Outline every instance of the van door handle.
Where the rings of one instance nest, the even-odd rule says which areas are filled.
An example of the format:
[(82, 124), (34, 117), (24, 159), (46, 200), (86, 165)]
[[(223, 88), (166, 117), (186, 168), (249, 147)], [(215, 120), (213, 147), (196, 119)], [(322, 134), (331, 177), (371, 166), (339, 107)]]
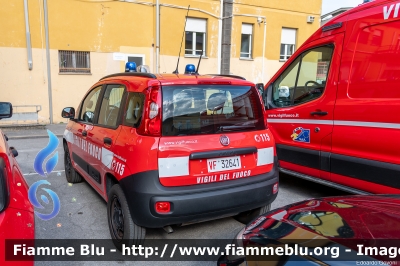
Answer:
[(85, 130), (82, 131), (82, 136), (86, 137), (87, 135), (87, 131)]
[(111, 145), (112, 143), (112, 139), (107, 137), (106, 137), (103, 139), (104, 143), (104, 144)]
[(314, 111), (316, 112), (311, 112), (310, 115), (314, 116), (315, 115), (324, 116), (328, 114), (328, 112), (322, 111)]

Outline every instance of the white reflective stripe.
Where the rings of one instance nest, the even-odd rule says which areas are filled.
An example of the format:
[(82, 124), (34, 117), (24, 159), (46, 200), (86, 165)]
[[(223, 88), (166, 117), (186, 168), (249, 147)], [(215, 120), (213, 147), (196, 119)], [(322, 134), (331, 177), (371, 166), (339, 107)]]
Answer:
[(66, 129), (64, 132), (64, 134), (63, 134), (65, 139), (66, 139), (67, 142), (73, 143), (73, 133), (70, 131)]
[(396, 129), (400, 129), (400, 124), (398, 123), (383, 123), (369, 122), (365, 122), (347, 121), (334, 121), (334, 125), (347, 126), (351, 126), (370, 127), (383, 128)]
[(114, 155), (114, 153), (103, 147), (102, 146), (101, 161), (104, 165), (110, 169), (112, 165), (111, 165)]
[(268, 118), (267, 121), (269, 123), (294, 123), (313, 124), (320, 124), (333, 125), (333, 121), (331, 120), (322, 120), (304, 119), (272, 119)]
[(168, 177), (185, 176), (189, 175), (189, 158), (188, 156), (186, 157), (182, 157), (162, 158), (158, 158), (159, 173), (159, 177), (161, 178)]
[(269, 123), (293, 123), (314, 124), (336, 125), (341, 126), (349, 126), (370, 127), (381, 128), (396, 129), (400, 129), (400, 123), (387, 123), (369, 122), (351, 121), (327, 120), (323, 120), (301, 119), (272, 119), (268, 118), (267, 121)]
[(257, 152), (257, 166), (272, 164), (274, 161), (274, 151), (272, 147), (268, 148), (258, 149)]

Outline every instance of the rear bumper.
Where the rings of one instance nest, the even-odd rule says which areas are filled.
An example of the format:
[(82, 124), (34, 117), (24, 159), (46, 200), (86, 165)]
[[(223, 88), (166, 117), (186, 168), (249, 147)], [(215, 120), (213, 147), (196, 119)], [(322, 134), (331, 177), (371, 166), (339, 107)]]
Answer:
[[(124, 191), (128, 201), (133, 221), (138, 225), (149, 228), (159, 228), (168, 225), (196, 222), (232, 215), (267, 205), (275, 200), (277, 193), (273, 195), (273, 185), (279, 181), (279, 173), (277, 165), (277, 159), (276, 156), (273, 170), (268, 173), (238, 180), (191, 186), (177, 187), (165, 187), (160, 184), (158, 175), (158, 171), (149, 171), (136, 174), (125, 178), (120, 181), (121, 186)], [(166, 201), (171, 202), (171, 212), (167, 214), (159, 214), (155, 212), (154, 206), (157, 201)]]

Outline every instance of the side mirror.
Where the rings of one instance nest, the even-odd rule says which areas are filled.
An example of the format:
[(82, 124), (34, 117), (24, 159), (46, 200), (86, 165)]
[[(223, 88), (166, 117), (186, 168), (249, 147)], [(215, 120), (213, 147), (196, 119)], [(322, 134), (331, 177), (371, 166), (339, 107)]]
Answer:
[(260, 96), (261, 94), (263, 99), (264, 97), (264, 84), (262, 83), (258, 83), (257, 82), (256, 87), (260, 93)]
[(72, 107), (67, 107), (63, 109), (61, 116), (64, 118), (74, 119), (75, 115), (75, 109)]
[(0, 102), (0, 119), (6, 118), (10, 118), (12, 115), (13, 111), (12, 104), (8, 102)]

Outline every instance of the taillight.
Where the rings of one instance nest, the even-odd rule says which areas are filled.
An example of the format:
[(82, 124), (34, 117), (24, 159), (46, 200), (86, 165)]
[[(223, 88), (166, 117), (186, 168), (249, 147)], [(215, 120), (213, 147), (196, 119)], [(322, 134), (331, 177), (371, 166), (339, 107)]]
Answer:
[(155, 209), (157, 213), (169, 213), (171, 210), (171, 206), (170, 202), (156, 202), (155, 205)]
[(140, 126), (137, 130), (138, 134), (144, 135), (157, 136), (161, 136), (161, 123), (162, 125), (161, 116), (161, 90), (160, 86), (152, 86), (147, 89), (145, 101), (145, 108), (143, 116), (143, 120)]

